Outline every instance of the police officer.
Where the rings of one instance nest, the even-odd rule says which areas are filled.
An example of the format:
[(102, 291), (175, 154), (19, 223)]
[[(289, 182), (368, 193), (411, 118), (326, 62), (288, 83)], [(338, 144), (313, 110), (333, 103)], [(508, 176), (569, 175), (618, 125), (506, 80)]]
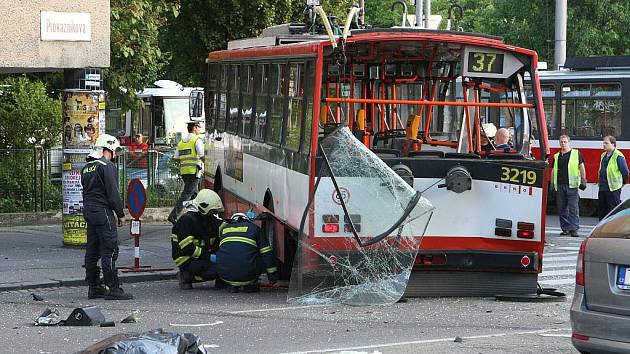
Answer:
[(168, 217), (168, 221), (174, 224), (183, 208), (183, 203), (195, 197), (197, 193), (199, 181), (203, 174), (203, 169), (204, 147), (203, 140), (198, 136), (201, 130), (200, 122), (196, 121), (190, 121), (187, 125), (188, 134), (178, 143), (174, 158), (179, 160), (180, 166), (180, 175), (184, 183), (184, 187), (178, 200)]
[(629, 170), (624, 155), (616, 147), (616, 139), (612, 136), (607, 136), (603, 138), (603, 147), (605, 151), (601, 156), (598, 177), (599, 175), (598, 210), (598, 215), (600, 220), (604, 218), (614, 207), (621, 203), (621, 189), (626, 182), (629, 176)]
[(278, 273), (272, 248), (260, 228), (249, 219), (245, 214), (235, 213), (230, 220), (226, 221), (221, 227), (219, 233), (219, 249), (217, 253), (217, 271), (220, 278), (230, 286), (229, 291), (258, 292), (258, 277), (265, 272), (270, 282), (275, 284), (278, 280)]
[(221, 199), (214, 191), (207, 189), (202, 189), (188, 207), (188, 211), (179, 218), (173, 227), (171, 240), (172, 250), (172, 257), (179, 268), (178, 278), (180, 289), (192, 289), (192, 283), (216, 279), (216, 265), (211, 261), (212, 253), (216, 248), (216, 242), (222, 221), (218, 214), (224, 210)]
[[(107, 300), (126, 300), (134, 298), (131, 294), (124, 292), (120, 285), (115, 264), (118, 254), (117, 226), (122, 226), (125, 221), (125, 216), (123, 210), (123, 204), (118, 191), (117, 168), (111, 161), (116, 159), (116, 153), (120, 146), (119, 141), (113, 136), (106, 134), (101, 134), (98, 138), (91, 153), (87, 157), (87, 163), (81, 171), (81, 180), (83, 191), (84, 217), (87, 223), (87, 247), (85, 255), (85, 261), (86, 279), (89, 285), (88, 298), (103, 298)], [(104, 280), (104, 287), (101, 282), (98, 263), (100, 257)]]

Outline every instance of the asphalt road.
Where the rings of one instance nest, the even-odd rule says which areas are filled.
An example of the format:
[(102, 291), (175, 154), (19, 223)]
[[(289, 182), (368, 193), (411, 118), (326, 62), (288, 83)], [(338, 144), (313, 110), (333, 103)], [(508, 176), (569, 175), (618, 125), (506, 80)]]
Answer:
[[(86, 300), (86, 287), (56, 288), (2, 292), (0, 296), (0, 310), (3, 315), (0, 328), (0, 352), (15, 353), (71, 353), (85, 348), (114, 334), (149, 331), (157, 328), (180, 333), (189, 332), (198, 335), (209, 353), (317, 353), (321, 352), (412, 353), (577, 353), (570, 342), (569, 306), (573, 295), (575, 260), (579, 243), (589, 229), (585, 227), (580, 238), (559, 237), (550, 221), (544, 271), (540, 278), (544, 286), (553, 286), (568, 294), (564, 301), (533, 303), (496, 301), (492, 298), (434, 298), (414, 299), (391, 306), (360, 307), (338, 306), (317, 306), (307, 307), (286, 304), (287, 289), (265, 289), (259, 294), (234, 294), (212, 289), (210, 283), (190, 291), (181, 291), (174, 280), (167, 281), (125, 284), (125, 289), (137, 297), (132, 301), (118, 302), (99, 300)], [(117, 322), (115, 328), (85, 327), (36, 327), (32, 325), (36, 317), (47, 308), (57, 308), (64, 319), (74, 308), (98, 304), (107, 319)], [(137, 324), (120, 324), (119, 320), (133, 313), (140, 319)], [(37, 292), (45, 301), (33, 301), (30, 292)], [(462, 342), (454, 342), (459, 336)]]

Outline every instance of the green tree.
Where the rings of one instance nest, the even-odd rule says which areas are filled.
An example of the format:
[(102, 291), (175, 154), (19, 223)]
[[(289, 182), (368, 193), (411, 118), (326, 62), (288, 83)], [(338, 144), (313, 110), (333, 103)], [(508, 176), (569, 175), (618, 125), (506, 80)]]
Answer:
[(47, 93), (47, 87), (43, 82), (30, 80), (23, 76), (6, 78), (0, 82), (2, 93), (0, 97), (0, 147), (5, 148), (31, 148), (36, 145), (40, 145), (45, 148), (49, 148), (59, 144), (62, 126), (61, 117), (61, 105), (58, 97), (52, 99)]
[(179, 1), (163, 0), (111, 0), (111, 51), (110, 68), (105, 71), (105, 86), (111, 98), (120, 103), (125, 108), (131, 107), (136, 100), (135, 92), (149, 86), (164, 73), (164, 69), (171, 59), (169, 55), (162, 51), (158, 44), (160, 31), (169, 21), (178, 16)]
[(567, 56), (612, 55), (630, 55), (630, 3), (626, 0), (571, 0), (568, 5)]

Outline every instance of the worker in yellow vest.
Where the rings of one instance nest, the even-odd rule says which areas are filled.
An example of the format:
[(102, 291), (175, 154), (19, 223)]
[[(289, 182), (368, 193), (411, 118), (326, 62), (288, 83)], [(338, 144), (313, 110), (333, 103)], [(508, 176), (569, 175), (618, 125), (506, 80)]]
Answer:
[(600, 159), (599, 174), (598, 215), (600, 220), (604, 218), (614, 207), (621, 203), (621, 191), (629, 176), (629, 170), (624, 156), (620, 151), (616, 149), (616, 139), (612, 136), (607, 136), (603, 138), (604, 154), (603, 152)]
[(178, 200), (168, 217), (168, 221), (175, 224), (179, 215), (183, 209), (183, 202), (191, 200), (197, 195), (199, 182), (203, 176), (204, 144), (202, 138), (198, 136), (201, 131), (201, 123), (198, 121), (188, 121), (187, 126), (188, 134), (183, 137), (178, 143), (174, 158), (179, 160), (179, 173), (184, 183), (184, 187)]
[(573, 237), (578, 237), (579, 221), (579, 195), (578, 188), (582, 190), (586, 190), (586, 174), (583, 157), (577, 149), (572, 149), (570, 145), (570, 138), (566, 135), (561, 135), (559, 139), (560, 147), (560, 151), (554, 155), (553, 167), (552, 186), (556, 193), (556, 197), (560, 226), (562, 230), (561, 235), (569, 235)]

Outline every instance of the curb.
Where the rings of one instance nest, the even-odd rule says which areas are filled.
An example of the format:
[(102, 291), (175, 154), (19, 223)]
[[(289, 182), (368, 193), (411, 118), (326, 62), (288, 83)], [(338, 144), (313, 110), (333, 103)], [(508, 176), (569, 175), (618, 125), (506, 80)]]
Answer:
[[(34, 289), (49, 288), (65, 287), (88, 286), (87, 282), (82, 278), (69, 278), (65, 279), (53, 279), (46, 281), (38, 281), (18, 283), (14, 283), (0, 284), (0, 292)], [(170, 271), (152, 272), (129, 274), (122, 274), (118, 276), (122, 283), (133, 283), (168, 280), (176, 279), (177, 270)]]
[[(43, 225), (50, 225), (61, 224), (63, 215), (61, 211), (54, 211), (50, 212), (15, 213), (0, 213), (0, 227), (26, 226)], [(140, 219), (144, 222), (150, 223), (153, 222), (166, 222), (172, 208), (170, 207), (159, 207), (157, 208), (147, 208)], [(126, 217), (130, 215), (125, 208)]]

